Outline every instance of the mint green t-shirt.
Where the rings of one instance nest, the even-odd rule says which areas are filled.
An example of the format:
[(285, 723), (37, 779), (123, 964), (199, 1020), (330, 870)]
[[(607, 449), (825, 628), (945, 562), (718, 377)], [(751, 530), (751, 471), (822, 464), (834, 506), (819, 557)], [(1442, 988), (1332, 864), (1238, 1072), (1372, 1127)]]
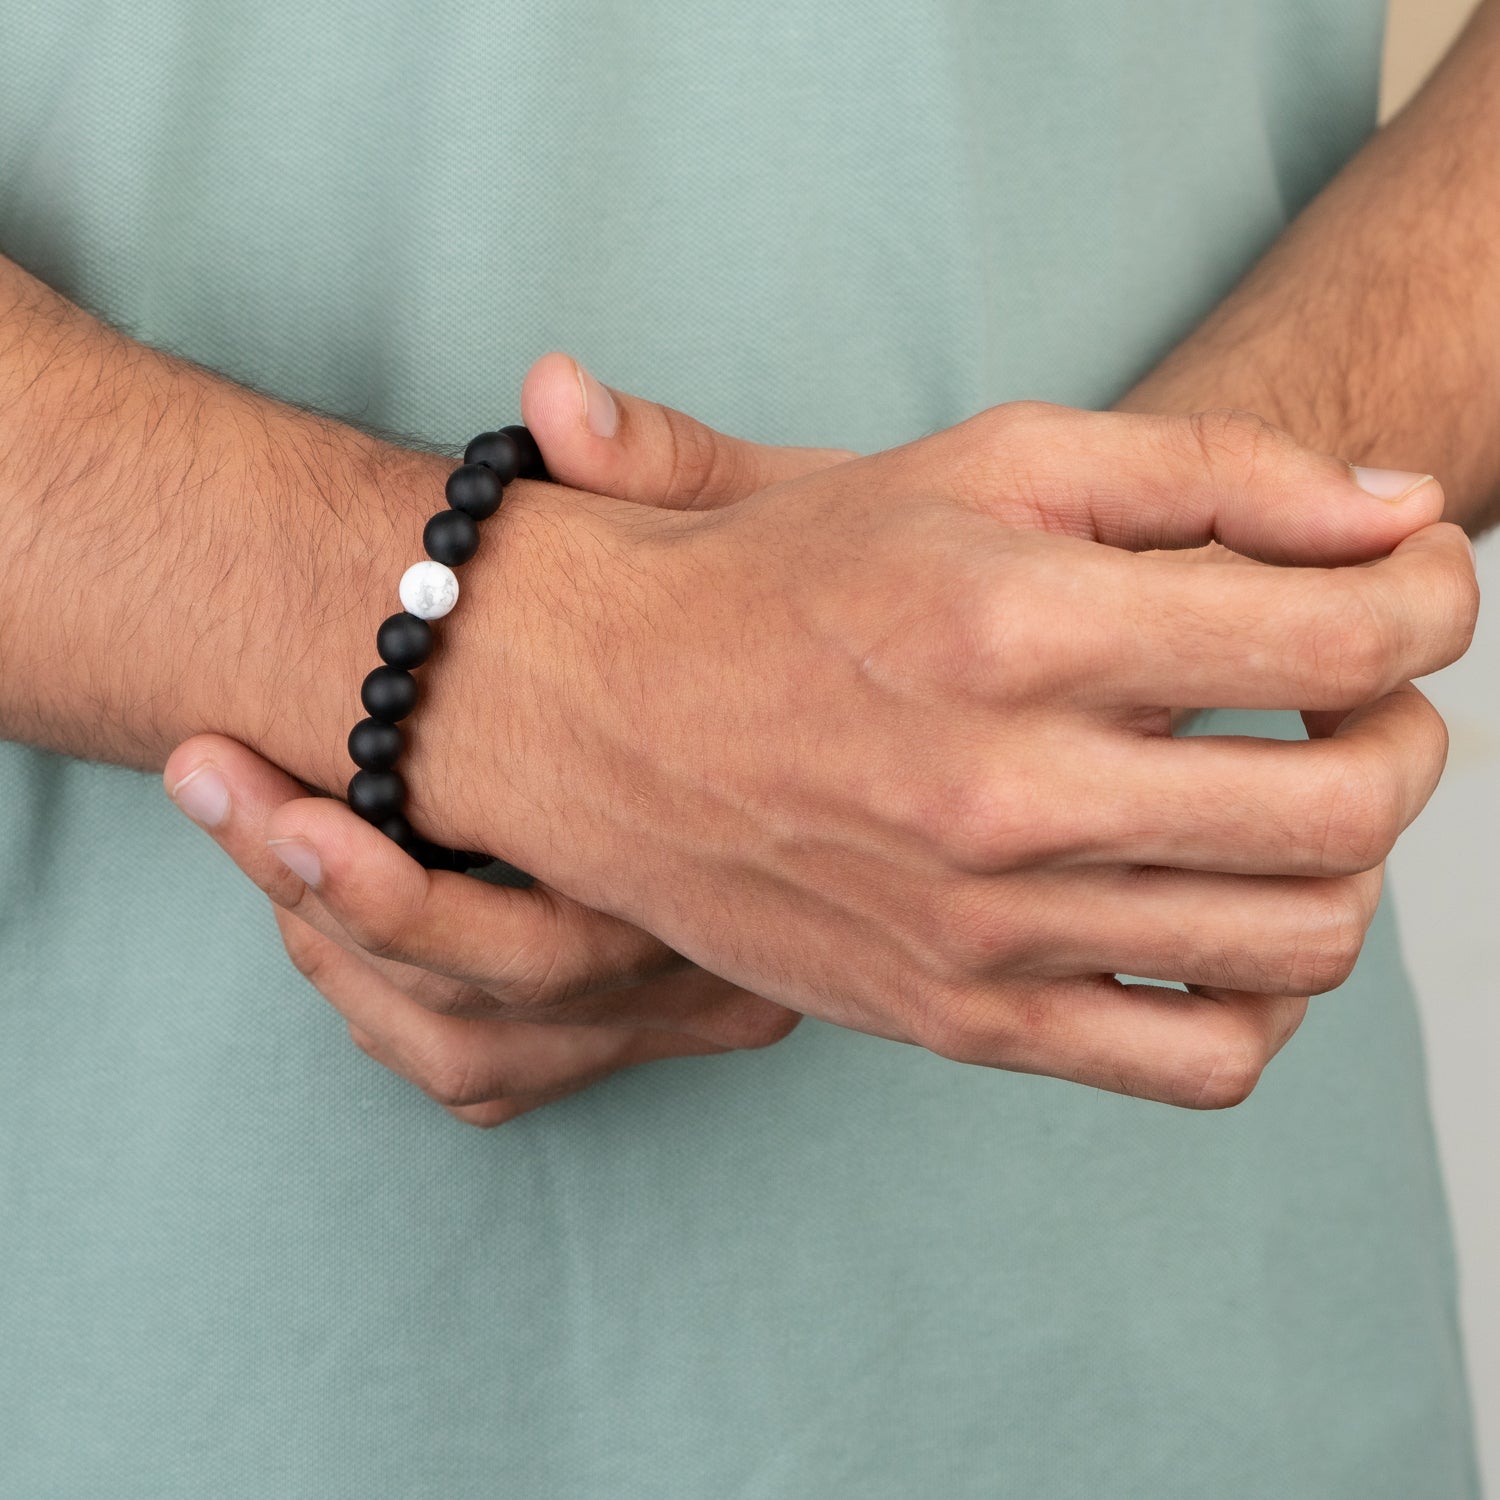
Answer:
[[(1455, 1500), (1476, 1495), (1448, 1231), (1428, 1116), (1417, 1020), (1386, 906), (1351, 982), (1323, 999), (1244, 1107), (1206, 1116), (984, 1069), (811, 1022), (771, 1050), (636, 1069), (492, 1133), (471, 1132), (351, 1048), (339, 1018), (289, 967), (263, 898), (166, 800), (155, 778), (0, 746), (0, 1498), (215, 1500), (607, 1497), (611, 1500), (1189, 1500)], [(8, 0), (0, 17), (0, 250), (135, 334), (295, 401), (449, 445), (515, 414), (521, 374), (547, 348), (569, 349), (605, 379), (757, 439), (881, 448), (1021, 395), (1104, 405), (1199, 319), (1373, 127), (1381, 0), (740, 0), (734, 5), (647, 0), (253, 0)], [(1215, 716), (1205, 728), (1295, 734), (1286, 718)]]

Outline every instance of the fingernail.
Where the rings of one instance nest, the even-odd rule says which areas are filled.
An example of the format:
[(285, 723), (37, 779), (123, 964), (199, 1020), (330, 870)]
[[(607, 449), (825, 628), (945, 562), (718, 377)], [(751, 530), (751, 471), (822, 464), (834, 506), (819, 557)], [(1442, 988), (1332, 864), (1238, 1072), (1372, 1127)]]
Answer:
[(210, 829), (217, 828), (228, 816), (230, 801), (227, 785), (216, 768), (208, 763), (192, 771), (172, 788), (170, 795), (175, 804), (189, 817), (201, 826)]
[(310, 887), (317, 888), (321, 879), (321, 864), (318, 854), (311, 844), (302, 838), (270, 839), (267, 846), (280, 860)]
[(1433, 476), (1389, 469), (1363, 467), (1350, 465), (1356, 484), (1369, 494), (1386, 502), (1399, 502), (1432, 480)]
[(595, 435), (608, 438), (616, 433), (618, 419), (617, 407), (611, 392), (580, 365), (575, 363), (582, 395), (585, 426)]

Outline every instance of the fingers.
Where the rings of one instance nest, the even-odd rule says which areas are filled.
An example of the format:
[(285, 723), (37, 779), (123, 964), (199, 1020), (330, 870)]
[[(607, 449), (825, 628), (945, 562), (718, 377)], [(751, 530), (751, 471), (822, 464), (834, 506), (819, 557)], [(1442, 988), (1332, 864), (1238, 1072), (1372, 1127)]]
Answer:
[(1341, 876), (1373, 869), (1388, 856), (1397, 839), (1428, 801), (1444, 769), (1448, 739), (1442, 718), (1418, 690), (1409, 684), (1346, 716), (1334, 734), (1317, 740), (1287, 742), (1235, 736), (1137, 740), (1122, 753), (1117, 776), (1100, 777), (1099, 849), (1135, 863), (1250, 874)]
[(349, 1022), (355, 1043), (387, 1068), (410, 1081), (444, 1107), (463, 1109), (496, 1101), (537, 1100), (582, 1088), (621, 1068), (672, 1056), (704, 1055), (723, 1050), (699, 1039), (660, 1032), (643, 1033), (630, 1028), (535, 1026), (520, 1022), (464, 1019), (435, 1015), (413, 1002), (358, 957), (289, 912), (275, 913), (291, 961)]
[(534, 1022), (621, 1025), (676, 1032), (730, 1047), (760, 1047), (785, 1037), (797, 1022), (796, 1014), (693, 967), (650, 935), (620, 920), (593, 911), (538, 885), (522, 890), (497, 888), (477, 879), (423, 869), (340, 803), (304, 798), (281, 806), (267, 819), (266, 832), (275, 849), (314, 855), (316, 900), (351, 946), (371, 957), (410, 971), (394, 976), (396, 985), (429, 1008), (460, 1017), (505, 1015)]
[[(492, 1126), (587, 1085), (601, 1073), (598, 1051), (621, 1050), (618, 1040), (605, 1039), (592, 1055), (584, 1047), (571, 1058), (558, 1056), (558, 1044), (531, 1035), (540, 1028), (492, 1022), (484, 1034), (485, 1058), (475, 1076), (499, 1083), (553, 1084), (553, 1088), (469, 1102), (458, 1060), (437, 1052), (408, 1054), (384, 1039), (386, 1016), (398, 1014), (402, 1007), (427, 1015), (384, 976), (378, 966), (349, 951), (339, 941), (286, 908), (300, 908), (335, 933), (338, 927), (306, 892), (303, 882), (267, 847), (263, 829), (270, 810), (305, 793), (301, 785), (239, 743), (218, 735), (201, 735), (179, 745), (164, 768), (164, 783), (182, 809), (208, 830), (248, 875), (282, 905), (273, 906), (288, 954), (300, 971), (331, 998), (341, 1001), (345, 1016), (364, 1016), (369, 1028), (350, 1022), (350, 1037), (365, 1051), (439, 1098), (463, 1096), (464, 1102), (447, 1106), (456, 1117), (475, 1125)], [(407, 1044), (418, 1026), (410, 1022), (399, 1030)], [(702, 1044), (688, 1038), (683, 1045), (690, 1049)]]
[(1399, 684), (1443, 668), (1464, 654), (1472, 638), (1480, 600), (1471, 549), (1461, 528), (1442, 522), (1417, 531), (1379, 561), (1331, 570), (1242, 566), (1181, 567), (1159, 557), (1103, 558), (1096, 575), (1111, 599), (1096, 626), (1081, 633), (1075, 659), (1083, 694), (1094, 701), (1126, 705), (1189, 704), (1200, 707), (1347, 709), (1379, 697)]
[(538, 884), (526, 889), (502, 888), (471, 877), (424, 869), (343, 804), (327, 799), (299, 799), (272, 810), (263, 831), (276, 853), (301, 861), (319, 901), (360, 949), (372, 956), (430, 970), (467, 983), (480, 984), (502, 1004), (520, 1007), (558, 1004), (598, 989), (629, 984), (682, 961), (655, 938), (619, 920), (570, 902)]
[(562, 483), (610, 497), (673, 509), (705, 509), (731, 503), (772, 484), (809, 473), (854, 456), (845, 450), (767, 446), (728, 437), (671, 408), (605, 388), (566, 355), (554, 352), (535, 362), (522, 385), (522, 416), (541, 448), (550, 475)]
[(941, 1055), (966, 1062), (1047, 1075), (1110, 1091), (1192, 1108), (1213, 1109), (1234, 1106), (1249, 1096), (1268, 1063), (1296, 1030), (1307, 1010), (1307, 997), (1246, 994), (1226, 989), (1195, 987), (1188, 993), (1148, 985), (1124, 984), (1106, 974), (1082, 979), (1043, 981), (974, 993), (962, 1002), (933, 1008), (918, 1042)]
[[(180, 745), (168, 761), (163, 778), (173, 796), (213, 837), (273, 902), (368, 954), (466, 979), (477, 974), (515, 1002), (559, 1001), (594, 988), (624, 984), (683, 962), (659, 941), (621, 921), (571, 903), (538, 885), (524, 890), (494, 886), (469, 877), (425, 870), (340, 801), (306, 797), (304, 787), (238, 742), (216, 735), (202, 735)], [(209, 782), (214, 785), (212, 820), (199, 816), (198, 805)], [(302, 865), (299, 873), (287, 865), (287, 853)]]
[(940, 453), (962, 492), (982, 507), (1010, 517), (1018, 507), (1029, 511), (1033, 523), (1130, 550), (1195, 547), (1217, 540), (1238, 553), (1277, 564), (1324, 565), (1355, 562), (1383, 555), (1410, 533), (1442, 517), (1442, 488), (1429, 476), (1353, 470), (1340, 460), (1308, 450), (1287, 434), (1247, 412), (1217, 411), (1176, 418), (1079, 411), (1037, 403), (1016, 403), (994, 409), (909, 448), (927, 462)]
[[(1005, 546), (990, 577), (966, 608), (971, 618), (964, 656), (956, 658), (959, 680), (980, 699), (998, 696), (1012, 706), (1019, 690), (1054, 703), (1061, 695), (1084, 705), (1131, 710), (1175, 706), (1344, 711), (1380, 697), (1400, 684), (1440, 669), (1461, 657), (1472, 639), (1480, 600), (1471, 547), (1460, 527), (1439, 522), (1416, 532), (1379, 561), (1332, 569), (1285, 568), (1251, 563), (1186, 565), (1163, 554), (1132, 555), (1065, 538), (1033, 536)], [(1058, 598), (1057, 610), (1026, 609), (1012, 586), (1012, 572), (1024, 563), (1032, 583)]]
[[(1081, 729), (1047, 758), (1048, 798), (1039, 800), (1030, 789), (1036, 778), (1013, 768), (970, 793), (984, 820), (969, 815), (960, 846), (948, 851), (960, 868), (979, 874), (1000, 874), (1020, 866), (1125, 864), (1240, 874), (1329, 877), (1356, 874), (1379, 865), (1432, 794), (1446, 759), (1447, 731), (1440, 717), (1419, 691), (1409, 684), (1347, 715), (1332, 734), (1312, 741), (1283, 741), (1244, 736), (1166, 737)], [(1016, 829), (1025, 823), (1025, 848), (1017, 846)], [(1076, 816), (1080, 804), (1090, 808), (1086, 820)]]
[(218, 785), (212, 822), (185, 806), (272, 901), (351, 953), (400, 992), (437, 1014), (465, 1017), (519, 1015), (534, 1022), (624, 1026), (680, 1034), (721, 1047), (758, 1048), (782, 1039), (797, 1025), (798, 1015), (692, 966), (653, 937), (619, 920), (580, 906), (539, 885), (523, 890), (493, 886), (474, 878), (426, 870), (339, 801), (305, 797), (300, 785), (239, 743), (221, 736), (198, 736), (174, 752), (164, 777), (179, 799), (200, 796), (207, 778)]
[(309, 798), (307, 788), (239, 742), (218, 734), (200, 734), (181, 743), (167, 760), (162, 779), (170, 798), (190, 817), (206, 830), (251, 880), (275, 902), (294, 905), (303, 892), (302, 882), (266, 847), (265, 824), (272, 810), (288, 800)]
[(1284, 741), (1245, 736), (1171, 737), (1081, 722), (1033, 746), (1030, 759), (995, 764), (995, 729), (951, 779), (899, 811), (905, 825), (938, 851), (949, 866), (968, 875), (994, 876), (1055, 866), (1130, 864), (1241, 874), (1336, 876), (1360, 873), (1378, 866), (1433, 792), (1446, 758), (1447, 732), (1440, 717), (1418, 690), (1409, 684), (1345, 716), (1333, 733), (1311, 741)]
[(1036, 972), (1049, 978), (1103, 972), (1271, 995), (1324, 993), (1341, 986), (1354, 969), (1379, 901), (1384, 867), (1341, 878), (1234, 876), (1169, 869), (1116, 867), (1108, 870), (1077, 872), (1034, 891)]

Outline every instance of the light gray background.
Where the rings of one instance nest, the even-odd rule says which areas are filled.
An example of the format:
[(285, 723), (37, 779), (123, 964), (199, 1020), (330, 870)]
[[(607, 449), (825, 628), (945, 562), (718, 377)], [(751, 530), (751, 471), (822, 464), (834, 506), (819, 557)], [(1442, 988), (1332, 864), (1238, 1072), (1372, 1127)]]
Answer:
[[(1496, 1070), (1500, 1065), (1500, 800), (1500, 534), (1491, 534), (1479, 543), (1481, 583), (1486, 598), (1474, 646), (1462, 662), (1422, 683), (1449, 723), (1451, 745), (1447, 773), (1430, 806), (1401, 840), (1389, 866), (1410, 968), (1422, 1005), (1437, 1125), (1459, 1245), (1465, 1328), (1487, 1493), (1500, 1495), (1500, 1215), (1496, 1201), (1496, 1162), (1500, 1136)], [(1386, 76), (1386, 108), (1398, 106), (1438, 56), (1473, 6), (1473, 0), (1392, 0)]]
[(1487, 1494), (1500, 1494), (1500, 1217), (1496, 1201), (1496, 1163), (1500, 1137), (1496, 1070), (1500, 1063), (1500, 787), (1500, 536), (1491, 535), (1479, 543), (1481, 583), (1486, 598), (1474, 647), (1463, 661), (1421, 683), (1449, 723), (1451, 745), (1447, 773), (1427, 810), (1404, 835), (1388, 866), (1409, 966), (1421, 1001), (1438, 1133), (1458, 1240), (1466, 1337)]

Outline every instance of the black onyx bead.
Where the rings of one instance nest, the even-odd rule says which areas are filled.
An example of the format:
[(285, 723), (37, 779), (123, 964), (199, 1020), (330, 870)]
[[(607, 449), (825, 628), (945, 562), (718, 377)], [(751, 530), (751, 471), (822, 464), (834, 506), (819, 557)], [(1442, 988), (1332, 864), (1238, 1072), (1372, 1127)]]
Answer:
[(511, 437), (517, 447), (520, 462), (519, 478), (546, 479), (546, 470), (539, 447), (530, 431), (524, 425), (510, 425), (500, 429), (502, 434)]
[(469, 443), (464, 452), (465, 466), (483, 465), (497, 475), (502, 485), (518, 477), (522, 470), (522, 452), (519, 444), (510, 431), (491, 431), (480, 434)]
[(398, 812), (377, 822), (375, 826), (393, 842), (403, 849), (408, 849), (414, 842), (416, 838), (414, 831), (405, 816)]
[(406, 851), (425, 869), (453, 871), (452, 851), (416, 835)]
[(390, 770), (397, 762), (404, 746), (404, 737), (398, 725), (367, 717), (358, 722), (350, 732), (348, 739), (349, 758), (361, 769), (372, 771)]
[(471, 559), (477, 550), (480, 538), (477, 522), (472, 516), (460, 510), (448, 509), (431, 516), (424, 529), (423, 538), (424, 547), (432, 559), (449, 567), (457, 567)]
[(430, 654), (433, 642), (433, 632), (427, 620), (403, 611), (386, 618), (378, 628), (376, 644), (378, 653), (383, 661), (395, 667), (410, 669), (421, 666)]
[(460, 873), (490, 863), (490, 857), (482, 853), (457, 850), (436, 844), (419, 838), (409, 852), (427, 869)]
[(499, 507), (503, 496), (504, 478), (494, 470), (481, 463), (467, 463), (451, 472), (444, 488), (448, 503), (454, 511), (480, 521), (492, 516)]
[(379, 823), (401, 813), (406, 797), (405, 783), (399, 773), (393, 770), (370, 771), (360, 769), (349, 782), (347, 792), (348, 805), (362, 817), (374, 823)]
[(372, 670), (365, 678), (361, 688), (361, 700), (370, 717), (392, 725), (410, 714), (416, 706), (418, 691), (416, 680), (407, 670), (389, 665), (383, 665)]

